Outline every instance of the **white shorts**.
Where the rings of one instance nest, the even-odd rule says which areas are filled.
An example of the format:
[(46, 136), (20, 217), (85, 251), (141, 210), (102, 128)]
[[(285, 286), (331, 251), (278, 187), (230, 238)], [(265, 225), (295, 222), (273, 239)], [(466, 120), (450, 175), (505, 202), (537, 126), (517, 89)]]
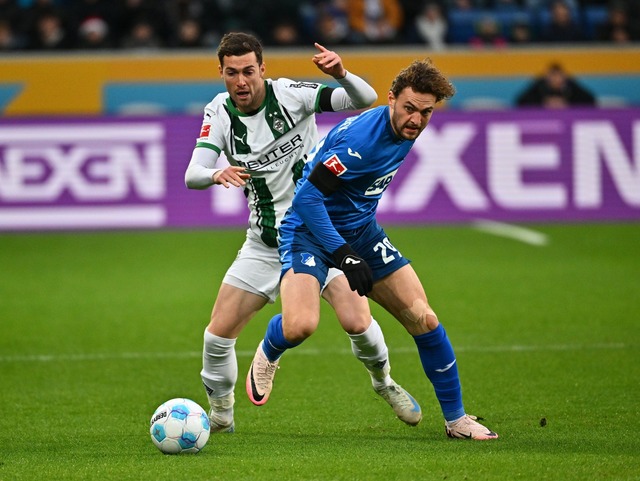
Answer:
[[(238, 253), (236, 258), (225, 274), (223, 282), (230, 285), (266, 298), (269, 303), (274, 303), (279, 293), (279, 284), (282, 265), (281, 265), (277, 249), (267, 246), (263, 243), (251, 237), (247, 237)], [(343, 274), (339, 269), (330, 268), (323, 289), (336, 277)]]

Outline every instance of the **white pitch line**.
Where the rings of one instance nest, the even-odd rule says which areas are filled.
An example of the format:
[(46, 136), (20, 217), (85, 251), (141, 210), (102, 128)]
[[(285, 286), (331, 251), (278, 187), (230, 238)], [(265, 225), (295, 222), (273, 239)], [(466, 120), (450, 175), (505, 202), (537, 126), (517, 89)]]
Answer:
[[(186, 351), (184, 352), (137, 352), (109, 353), (65, 354), (55, 355), (37, 354), (31, 355), (0, 356), (0, 363), (39, 362), (43, 363), (54, 362), (81, 362), (104, 361), (133, 360), (178, 359), (193, 359), (202, 357), (201, 351)], [(601, 350), (618, 350), (630, 348), (630, 345), (622, 343), (604, 343), (602, 344), (566, 344), (544, 345), (521, 345), (458, 347), (454, 350), (459, 353), (466, 352), (494, 353), (509, 352), (535, 352), (558, 351)], [(351, 349), (320, 349), (306, 347), (293, 351), (294, 354), (310, 356), (323, 355), (352, 355)], [(391, 349), (393, 354), (404, 354), (417, 352), (415, 347), (400, 347)], [(240, 350), (236, 352), (238, 357), (254, 357), (255, 351)]]
[(511, 224), (504, 223), (485, 219), (477, 219), (472, 224), (475, 229), (480, 231), (498, 236), (513, 239), (528, 244), (536, 246), (544, 246), (549, 243), (549, 239), (547, 235), (540, 232)]

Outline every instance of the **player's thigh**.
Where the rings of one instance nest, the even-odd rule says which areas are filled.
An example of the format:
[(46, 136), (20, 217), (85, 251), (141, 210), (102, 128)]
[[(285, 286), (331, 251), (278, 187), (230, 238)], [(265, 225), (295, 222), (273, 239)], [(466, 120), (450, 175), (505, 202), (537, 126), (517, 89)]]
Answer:
[(429, 305), (425, 291), (417, 275), (411, 265), (407, 264), (376, 282), (368, 296), (394, 316), (412, 335), (422, 334), (436, 328), (438, 323), (435, 313)]
[(230, 285), (267, 298), (269, 303), (274, 303), (279, 293), (279, 282), (281, 266), (277, 249), (266, 245), (250, 236), (244, 243), (236, 258), (225, 274), (223, 282)]
[(359, 334), (365, 331), (369, 326), (371, 322), (371, 316), (369, 304), (367, 298), (359, 295), (350, 289), (347, 279), (343, 274), (331, 276), (331, 273), (337, 269), (330, 269), (330, 273), (327, 279), (328, 283), (322, 291), (322, 295), (333, 308), (340, 323), (344, 330), (350, 334)]
[(282, 278), (281, 283), (282, 323), (284, 335), (290, 342), (300, 342), (310, 336), (318, 327), (320, 312), (320, 284), (317, 278), (308, 273), (296, 273), (293, 269), (289, 269)]
[(219, 290), (218, 295), (211, 314), (211, 320), (207, 328), (208, 331), (215, 335), (226, 338), (232, 339), (237, 338), (241, 331), (246, 325), (256, 314), (260, 310), (267, 304), (268, 299), (262, 295), (256, 294), (229, 284), (222, 283)]
[(374, 220), (360, 229), (355, 230), (344, 238), (352, 247), (367, 263), (372, 270), (374, 283), (383, 278), (409, 264), (409, 260), (405, 258), (402, 254), (391, 242), (382, 228)]
[(267, 303), (274, 302), (279, 292), (280, 263), (276, 249), (269, 247), (254, 239), (248, 237), (234, 261), (227, 271), (224, 278), (214, 305), (208, 330), (213, 333), (222, 337), (235, 338), (256, 313)]

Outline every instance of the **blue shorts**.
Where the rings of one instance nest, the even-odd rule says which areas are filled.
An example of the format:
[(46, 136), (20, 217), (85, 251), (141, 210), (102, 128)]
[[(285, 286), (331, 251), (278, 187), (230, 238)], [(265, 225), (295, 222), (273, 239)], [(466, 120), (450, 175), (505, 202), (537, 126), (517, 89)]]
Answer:
[[(282, 265), (281, 276), (292, 268), (297, 273), (306, 273), (314, 276), (323, 287), (330, 267), (340, 267), (335, 265), (332, 254), (323, 248), (305, 226), (294, 228), (286, 223), (280, 228), (279, 247), (280, 261)], [(369, 223), (356, 229), (338, 232), (346, 241), (368, 264), (372, 270), (374, 282), (396, 271), (410, 262), (392, 245), (382, 227), (374, 220)]]

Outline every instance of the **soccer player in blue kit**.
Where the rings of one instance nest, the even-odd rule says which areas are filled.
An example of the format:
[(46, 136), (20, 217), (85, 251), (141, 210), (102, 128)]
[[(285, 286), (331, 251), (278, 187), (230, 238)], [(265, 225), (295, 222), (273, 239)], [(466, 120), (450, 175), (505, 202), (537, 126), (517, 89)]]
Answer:
[(330, 267), (338, 267), (345, 273), (351, 289), (372, 299), (395, 317), (414, 338), (424, 371), (433, 386), (444, 416), (446, 433), (449, 437), (482, 440), (497, 439), (498, 435), (478, 422), (476, 417), (466, 414), (463, 406), (461, 388), (454, 352), (446, 333), (428, 302), (423, 286), (409, 262), (391, 242), (375, 218), (378, 202), (419, 135), (427, 127), (437, 103), (452, 96), (455, 92), (451, 82), (427, 59), (414, 62), (397, 75), (388, 94), (388, 105), (371, 109), (341, 122), (314, 148), (298, 182), (292, 205), (280, 226), (281, 294), (282, 312), (270, 320), (264, 339), (258, 347), (247, 376), (246, 387), (249, 397), (254, 404), (263, 405), (270, 395), (280, 356), (287, 350), (300, 344), (316, 330), (320, 315), (320, 291)]

